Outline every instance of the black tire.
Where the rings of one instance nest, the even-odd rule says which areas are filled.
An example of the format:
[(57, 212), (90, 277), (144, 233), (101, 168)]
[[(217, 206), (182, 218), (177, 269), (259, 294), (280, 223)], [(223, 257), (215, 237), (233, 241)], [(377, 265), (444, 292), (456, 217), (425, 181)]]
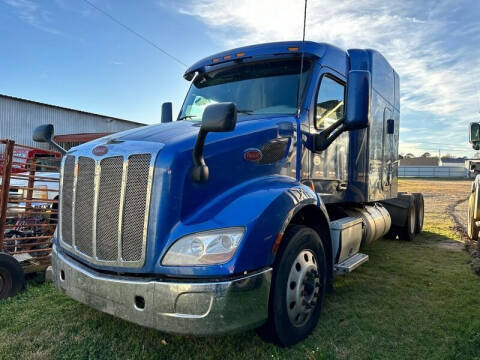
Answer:
[[(288, 228), (284, 235), (280, 249), (274, 264), (269, 304), (269, 313), (267, 322), (258, 332), (264, 340), (271, 341), (282, 347), (293, 345), (308, 337), (316, 327), (321, 311), (326, 289), (327, 270), (325, 254), (321, 239), (316, 231), (306, 226), (296, 225)], [(292, 296), (292, 294), (298, 294), (296, 301), (287, 300), (287, 296)], [(291, 280), (293, 276), (298, 276), (298, 283)], [(300, 312), (297, 317), (292, 316), (296, 311)]]
[(25, 280), (23, 269), (17, 260), (11, 256), (0, 252), (0, 300), (10, 297), (14, 296), (24, 288)]
[(414, 198), (415, 203), (416, 219), (415, 230), (415, 234), (419, 234), (422, 231), (424, 222), (424, 199), (422, 194), (420, 193), (411, 193)]
[(415, 232), (416, 228), (416, 212), (415, 201), (413, 196), (402, 196), (401, 198), (406, 200), (409, 204), (407, 214), (404, 225), (396, 229), (400, 240), (413, 241), (416, 234)]
[(476, 224), (474, 217), (475, 196), (476, 192), (472, 192), (472, 193), (469, 198), (468, 208), (467, 219), (468, 222), (467, 227), (467, 234), (470, 239), (473, 240), (477, 241), (479, 236), (479, 229)]

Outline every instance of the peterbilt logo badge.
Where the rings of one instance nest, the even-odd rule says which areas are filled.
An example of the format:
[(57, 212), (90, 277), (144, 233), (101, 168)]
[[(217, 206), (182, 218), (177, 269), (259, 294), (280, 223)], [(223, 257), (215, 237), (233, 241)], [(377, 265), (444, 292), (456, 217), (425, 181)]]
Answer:
[(263, 156), (262, 151), (256, 148), (249, 148), (244, 151), (244, 159), (247, 161), (256, 162), (261, 160)]
[(102, 145), (95, 147), (92, 151), (92, 153), (97, 156), (102, 156), (108, 153), (108, 147)]

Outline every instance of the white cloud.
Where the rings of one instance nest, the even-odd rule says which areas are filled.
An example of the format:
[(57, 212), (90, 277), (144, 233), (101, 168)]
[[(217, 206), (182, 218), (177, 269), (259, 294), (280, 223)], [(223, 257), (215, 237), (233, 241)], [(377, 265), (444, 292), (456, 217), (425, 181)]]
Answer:
[(62, 32), (50, 26), (51, 20), (51, 13), (45, 10), (39, 6), (37, 2), (32, 1), (28, 0), (3, 0), (3, 2), (13, 8), (16, 14), (21, 20), (34, 27), (40, 30), (51, 33), (57, 35), (64, 35)]
[[(415, 112), (429, 113), (432, 120), (429, 131), (434, 132), (438, 128), (462, 133), (450, 134), (460, 141), (464, 140), (468, 122), (475, 120), (480, 121), (478, 100), (475, 87), (480, 88), (480, 26), (474, 18), (470, 20), (465, 19), (469, 13), (480, 13), (480, 2), (473, 0), (432, 0), (419, 2), (414, 0), (394, 0), (387, 2), (383, 0), (309, 0), (308, 8), (306, 39), (331, 43), (344, 48), (374, 48), (383, 53), (401, 76), (401, 108), (408, 111), (409, 117), (402, 117), (403, 126), (415, 128)], [(212, 36), (225, 48), (264, 42), (300, 39), (302, 34), (303, 12), (303, 1), (281, 0), (195, 0), (180, 6), (179, 12), (200, 19), (211, 29)], [(464, 142), (461, 146), (467, 151), (468, 145)]]

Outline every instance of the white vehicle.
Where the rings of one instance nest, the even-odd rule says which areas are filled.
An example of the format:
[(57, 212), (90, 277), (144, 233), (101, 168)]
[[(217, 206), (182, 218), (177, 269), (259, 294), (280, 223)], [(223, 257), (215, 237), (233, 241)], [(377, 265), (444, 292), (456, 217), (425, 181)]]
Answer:
[[(480, 194), (480, 159), (476, 160), (469, 160), (469, 171), (476, 176), (475, 179), (472, 183), (471, 192), (469, 198), (467, 220), (468, 218), (467, 233), (469, 238), (473, 240), (478, 240), (480, 229), (480, 206), (479, 202)], [(480, 123), (474, 122), (470, 124), (470, 133), (469, 140), (472, 145), (473, 149), (478, 151), (480, 148)]]

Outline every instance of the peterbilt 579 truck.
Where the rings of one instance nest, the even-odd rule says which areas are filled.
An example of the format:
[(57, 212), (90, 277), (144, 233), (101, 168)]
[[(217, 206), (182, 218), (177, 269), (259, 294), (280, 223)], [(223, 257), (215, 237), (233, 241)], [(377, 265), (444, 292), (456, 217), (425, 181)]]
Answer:
[[(359, 250), (382, 236), (411, 240), (423, 225), (423, 198), (419, 195), (399, 194), (397, 190), (397, 168), (400, 108), (398, 75), (381, 54), (373, 50), (342, 50), (328, 44), (295, 41), (255, 45), (222, 52), (199, 61), (186, 70), (183, 77), (192, 83), (176, 121), (171, 120), (171, 104), (163, 104), (162, 123), (116, 134), (73, 148), (63, 157), (61, 175), (60, 217), (53, 250), (53, 273), (56, 286), (68, 296), (99, 310), (138, 324), (171, 333), (207, 335), (257, 328), (262, 336), (286, 347), (307, 337), (317, 325), (326, 291), (333, 290), (334, 275), (348, 273), (369, 259)], [(35, 139), (51, 142), (52, 130), (49, 126), (37, 129)]]

